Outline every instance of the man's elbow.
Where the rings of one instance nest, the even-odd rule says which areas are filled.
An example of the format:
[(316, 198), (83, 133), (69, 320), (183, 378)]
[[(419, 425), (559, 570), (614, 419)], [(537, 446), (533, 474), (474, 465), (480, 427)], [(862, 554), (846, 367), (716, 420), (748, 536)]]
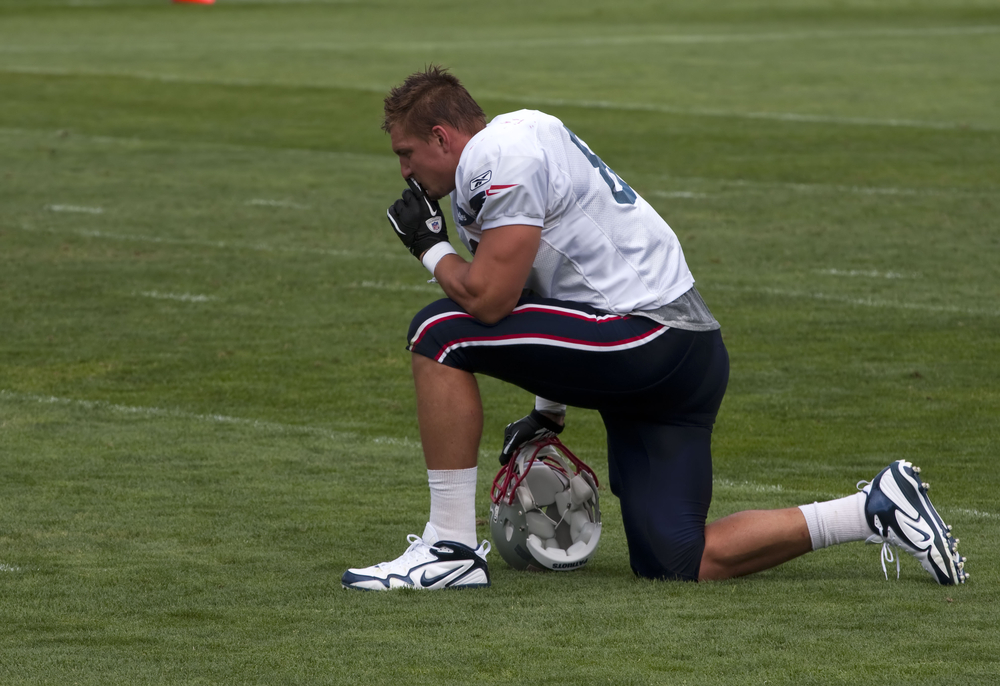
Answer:
[(499, 322), (509, 314), (512, 308), (504, 310), (496, 308), (478, 309), (470, 312), (477, 320), (487, 325), (493, 325)]
[(518, 297), (491, 300), (484, 300), (474, 303), (467, 311), (479, 321), (488, 325), (494, 325), (506, 317), (512, 312), (518, 301)]

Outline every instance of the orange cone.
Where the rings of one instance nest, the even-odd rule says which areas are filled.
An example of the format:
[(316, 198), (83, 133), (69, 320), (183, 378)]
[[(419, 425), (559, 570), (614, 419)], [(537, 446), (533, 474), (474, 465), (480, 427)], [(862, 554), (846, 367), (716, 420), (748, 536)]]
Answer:
[(200, 4), (209, 5), (214, 4), (215, 0), (172, 0), (176, 4)]

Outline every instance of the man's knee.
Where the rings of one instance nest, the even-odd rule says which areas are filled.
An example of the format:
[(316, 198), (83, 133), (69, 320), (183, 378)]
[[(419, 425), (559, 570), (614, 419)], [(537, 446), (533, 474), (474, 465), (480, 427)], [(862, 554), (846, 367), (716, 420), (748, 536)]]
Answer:
[(408, 330), (407, 339), (411, 345), (415, 337), (433, 323), (449, 313), (453, 313), (457, 315), (465, 314), (464, 310), (453, 301), (448, 298), (443, 298), (429, 304), (419, 311), (412, 319)]
[(635, 572), (641, 576), (660, 579), (698, 580), (702, 555), (705, 547), (704, 526), (681, 529), (674, 528), (668, 531), (650, 531), (650, 548), (655, 560), (643, 561), (641, 571)]

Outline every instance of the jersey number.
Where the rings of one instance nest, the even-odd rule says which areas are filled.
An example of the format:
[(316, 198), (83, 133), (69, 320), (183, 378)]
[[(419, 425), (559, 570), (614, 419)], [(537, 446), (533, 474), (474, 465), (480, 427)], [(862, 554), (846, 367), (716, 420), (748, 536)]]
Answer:
[(581, 141), (572, 131), (566, 128), (570, 138), (585, 156), (593, 167), (598, 170), (600, 174), (609, 187), (617, 203), (630, 205), (634, 204), (637, 196), (630, 186), (625, 182)]

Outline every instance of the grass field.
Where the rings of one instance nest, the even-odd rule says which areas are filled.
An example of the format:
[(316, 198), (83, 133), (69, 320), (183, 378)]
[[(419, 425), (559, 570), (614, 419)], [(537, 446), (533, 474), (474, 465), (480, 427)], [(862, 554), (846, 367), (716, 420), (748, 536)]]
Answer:
[[(0, 0), (0, 684), (994, 684), (1000, 682), (1000, 466), (1000, 2), (993, 0), (725, 0), (715, 3), (569, 0), (500, 3), (220, 0), (211, 8), (148, 0)], [(514, 573), (492, 554), (493, 588), (482, 592), (363, 594), (340, 589), (343, 569), (396, 557), (426, 520), (428, 501), (404, 337), (411, 316), (439, 293), (390, 232), (383, 212), (404, 187), (379, 120), (384, 91), (430, 61), (451, 66), (491, 116), (526, 106), (558, 115), (661, 213), (679, 234), (701, 292), (722, 325), (734, 367), (716, 431), (713, 518), (743, 509), (790, 506), (847, 494), (894, 458), (920, 464), (936, 504), (959, 536), (972, 578), (964, 588), (941, 588), (907, 555), (900, 580), (884, 581), (877, 548), (856, 544), (825, 550), (748, 579), (702, 584), (646, 582), (631, 575), (617, 503), (605, 492), (602, 548), (585, 570), (565, 575)], [(503, 426), (530, 408), (528, 394), (484, 377), (486, 431), (482, 442), (478, 510), (484, 518)], [(571, 409), (565, 440), (605, 478), (604, 433), (596, 413)]]

